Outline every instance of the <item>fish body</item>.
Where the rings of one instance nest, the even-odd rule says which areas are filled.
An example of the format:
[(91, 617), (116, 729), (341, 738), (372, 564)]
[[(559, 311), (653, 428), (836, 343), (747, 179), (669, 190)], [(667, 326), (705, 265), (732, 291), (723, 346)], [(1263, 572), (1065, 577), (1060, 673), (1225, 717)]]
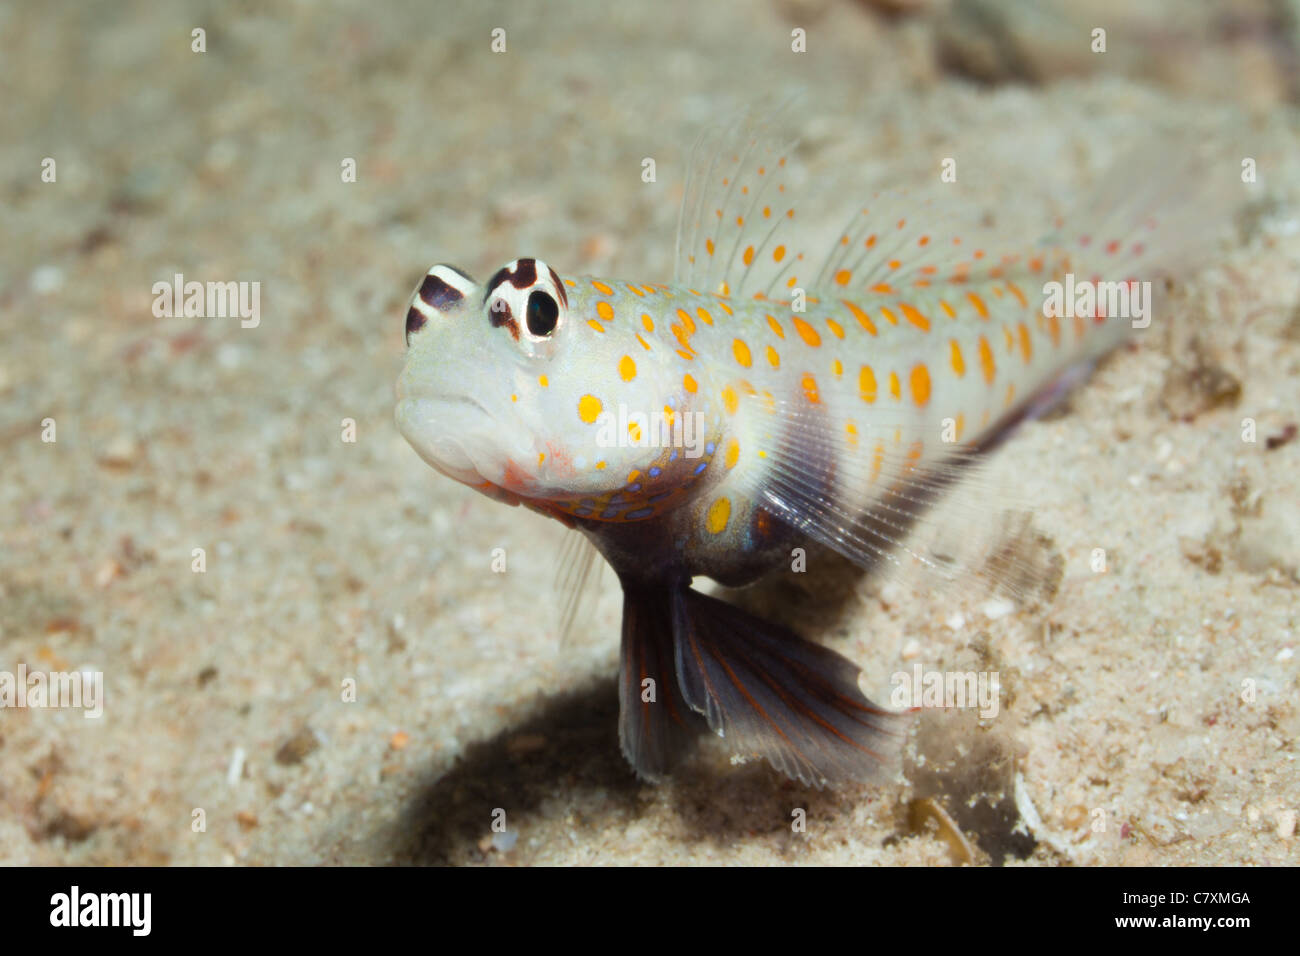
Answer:
[[(561, 274), (540, 259), (516, 258), (482, 284), (448, 265), (429, 269), (407, 312), (408, 361), (398, 384), (397, 424), (414, 448), (436, 469), (504, 503), (524, 505), (583, 533), (616, 571), (624, 591), (620, 734), (624, 752), (641, 776), (654, 780), (671, 770), (700, 728), (718, 731), (741, 756), (761, 756), (788, 775), (814, 785), (878, 778), (896, 753), (904, 724), (860, 694), (857, 667), (836, 653), (690, 587), (697, 576), (740, 587), (790, 563), (792, 549), (813, 539), (871, 568), (904, 542), (912, 526), (971, 462), (1058, 395), (1127, 335), (1133, 323), (1113, 307), (1140, 301), (1139, 280), (1166, 274), (1181, 235), (1167, 203), (1119, 205), (1018, 251), (984, 249), (916, 220), (893, 200), (857, 211), (828, 253), (817, 255), (786, 243), (784, 227), (796, 214), (783, 203), (785, 158), (771, 138), (747, 126), (729, 131), (693, 166), (683, 207), (676, 281), (669, 284)], [(1047, 291), (1077, 280), (1109, 288), (1079, 308), (1044, 308)]]

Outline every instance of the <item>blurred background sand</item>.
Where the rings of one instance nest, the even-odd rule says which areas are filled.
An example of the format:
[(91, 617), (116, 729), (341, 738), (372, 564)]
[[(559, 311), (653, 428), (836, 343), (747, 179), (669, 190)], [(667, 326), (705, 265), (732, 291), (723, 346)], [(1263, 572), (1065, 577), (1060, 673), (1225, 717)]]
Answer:
[[(0, 261), (0, 670), (103, 670), (106, 712), (96, 721), (69, 710), (0, 710), (0, 862), (9, 864), (546, 863), (1295, 863), (1300, 442), (1287, 440), (1300, 416), (1300, 172), (1292, 148), (1300, 86), (1300, 4), (1283, 0), (747, 0), (655, 3), (55, 3), (0, 6), (0, 159), (5, 251)], [(864, 584), (830, 621), (815, 595), (784, 611), (818, 623), (815, 635), (863, 665), (865, 691), (887, 698), (889, 674), (912, 667), (999, 670), (1005, 695), (997, 719), (927, 713), (917, 722), (904, 778), (883, 787), (811, 792), (756, 764), (734, 767), (711, 741), (677, 778), (657, 788), (635, 781), (616, 741), (617, 593), (606, 593), (583, 640), (560, 650), (549, 605), (561, 528), (444, 480), (418, 460), (391, 424), (406, 298), (430, 262), (453, 261), (482, 277), (518, 255), (539, 255), (562, 271), (668, 281), (686, 150), (702, 126), (797, 87), (805, 90), (799, 159), (810, 170), (912, 171), (964, 143), (999, 148), (1054, 181), (1099, 168), (1133, 115), (1217, 129), (1259, 163), (1260, 181), (1224, 255), (1174, 293), (1179, 316), (1106, 363), (1063, 411), (1027, 427), (998, 459), (1034, 512), (1033, 545), (1063, 568), (1057, 594), (1024, 608), (934, 598), (924, 586)], [(180, 272), (190, 279), (260, 281), (262, 320), (153, 317), (151, 285)], [(1031, 212), (1047, 200), (1011, 177), (1002, 189)], [(1092, 27), (1107, 28), (1107, 53), (1089, 51)], [(641, 183), (643, 157), (657, 159), (658, 183)], [(508, 573), (488, 571), (496, 547), (507, 549)], [(808, 53), (791, 53), (792, 29), (806, 29)], [(40, 181), (43, 158), (57, 160), (57, 183)], [(357, 182), (340, 182), (343, 159), (356, 159)], [(1257, 421), (1259, 441), (1241, 441), (1244, 417)], [(506, 29), (507, 53), (490, 51), (495, 27)], [(56, 420), (57, 443), (40, 441), (44, 418)], [(791, 832), (793, 810), (807, 811), (807, 833)], [(206, 30), (206, 53), (191, 52), (193, 28)], [(492, 833), (493, 809), (506, 810), (507, 833)], [(1107, 549), (1106, 573), (1090, 568), (1094, 548)], [(206, 550), (206, 573), (191, 571), (193, 548)], [(341, 441), (342, 419), (356, 421), (357, 442)]]

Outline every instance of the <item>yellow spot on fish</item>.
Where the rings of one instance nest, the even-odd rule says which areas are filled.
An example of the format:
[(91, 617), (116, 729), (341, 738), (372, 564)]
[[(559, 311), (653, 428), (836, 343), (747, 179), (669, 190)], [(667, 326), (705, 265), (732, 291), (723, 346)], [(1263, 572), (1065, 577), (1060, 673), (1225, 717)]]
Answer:
[(820, 336), (814, 328), (796, 315), (792, 320), (797, 332), (806, 344), (813, 347), (817, 347), (821, 345), (821, 340)]
[(595, 320), (588, 320), (588, 324), (596, 331), (602, 333), (605, 331), (603, 326)]
[(837, 377), (842, 376), (843, 368), (841, 360), (837, 358), (833, 360), (831, 366), (833, 374)]
[(684, 309), (677, 309), (676, 314), (681, 319), (687, 333), (694, 334), (696, 326), (693, 319)]
[(940, 300), (939, 303), (941, 307), (949, 318), (955, 318), (956, 316), (955, 310), (945, 300)]
[(734, 314), (732, 309), (728, 306), (726, 302), (719, 301), (718, 306), (729, 316)]
[(614, 309), (609, 303), (602, 300), (598, 302), (596, 308), (598, 315), (602, 320), (611, 321), (614, 317)]
[(848, 285), (852, 278), (852, 271), (845, 269), (841, 269), (836, 273), (835, 278), (836, 283), (842, 286)]
[(628, 427), (629, 438), (635, 443), (641, 441), (641, 430), (639, 424), (635, 422), (631, 422)]
[(697, 392), (698, 387), (696, 381), (690, 374), (686, 374), (683, 379), (683, 385), (686, 391), (693, 394)]
[(601, 401), (593, 395), (587, 394), (580, 399), (578, 405), (578, 413), (580, 418), (584, 423), (593, 424), (601, 413), (603, 409), (603, 405)]
[(752, 359), (750, 349), (742, 339), (736, 338), (733, 342), (733, 353), (738, 364), (746, 368), (751, 367)]
[(951, 363), (954, 373), (959, 377), (963, 377), (965, 372), (965, 364), (958, 340), (954, 339), (950, 341)]
[(549, 380), (547, 376), (541, 375), (539, 378), (539, 385), (544, 388), (549, 386)]
[(729, 499), (725, 497), (720, 497), (713, 502), (707, 511), (706, 526), (709, 532), (713, 534), (721, 534), (726, 528), (729, 520), (731, 507)]
[(897, 316), (889, 309), (882, 306), (881, 311), (882, 315), (889, 324), (897, 326), (898, 322)]
[(780, 364), (780, 360), (779, 355), (773, 347), (769, 345), (766, 348), (766, 357), (773, 368), (778, 368)]
[(592, 284), (597, 291), (605, 295), (611, 295), (613, 290), (609, 286), (602, 282), (598, 281), (593, 281)]
[(724, 464), (727, 469), (733, 468), (737, 462), (739, 457), (740, 447), (738, 441), (734, 438), (729, 440), (725, 455)]
[(652, 317), (647, 313), (643, 313), (642, 318), (642, 322), (643, 326), (647, 332), (654, 332), (654, 323)]
[(783, 329), (777, 320), (772, 315), (767, 315), (766, 318), (770, 328), (779, 338), (784, 339), (785, 337)]
[(697, 307), (697, 316), (707, 325), (713, 325), (713, 319), (710, 313), (702, 307)]
[(636, 365), (633, 359), (629, 355), (624, 355), (620, 360), (618, 366), (618, 372), (623, 381), (628, 382), (632, 381), (636, 376)]
[(596, 470), (604, 470), (607, 466), (607, 462), (603, 460), (596, 462), (595, 466)]
[(889, 374), (889, 390), (892, 397), (896, 400), (901, 400), (901, 390), (900, 381), (896, 373), (891, 371)]
[(914, 402), (920, 406), (926, 405), (929, 401), (931, 389), (931, 381), (927, 366), (923, 364), (917, 364), (911, 370), (909, 383)]
[(827, 318), (826, 321), (827, 325), (833, 334), (839, 339), (843, 339), (845, 335), (843, 327), (837, 322), (831, 318)]
[(543, 464), (545, 459), (545, 453), (539, 453), (538, 460), (538, 464), (539, 466)]
[(735, 391), (729, 386), (725, 386), (721, 391), (721, 395), (725, 409), (728, 414), (735, 414), (738, 408), (738, 397)]
[(645, 294), (634, 285), (626, 282), (626, 287), (632, 292), (639, 297), (643, 297)]
[(851, 420), (846, 423), (847, 440), (850, 447), (856, 448), (858, 444), (858, 430), (856, 424)]
[(986, 304), (975, 292), (968, 292), (967, 298), (976, 310), (981, 319), (986, 320), (989, 318), (989, 312)]
[(859, 375), (859, 385), (860, 397), (864, 402), (875, 403), (877, 396), (877, 382), (872, 368), (867, 365), (862, 365)]
[(817, 384), (815, 378), (810, 374), (805, 374), (801, 379), (801, 385), (806, 396), (811, 404), (820, 404), (820, 399)]
[(634, 333), (637, 340), (645, 350), (650, 351), (651, 347), (642, 337), (639, 333)]
[(743, 254), (743, 261), (746, 266), (748, 266), (752, 264), (754, 257), (754, 247), (750, 245), (746, 247), (746, 248)]
[(784, 259), (786, 250), (784, 245), (778, 245), (773, 251), (773, 260), (778, 263)]
[(706, 248), (707, 252), (711, 257), (714, 253), (714, 244), (712, 239), (706, 239)]

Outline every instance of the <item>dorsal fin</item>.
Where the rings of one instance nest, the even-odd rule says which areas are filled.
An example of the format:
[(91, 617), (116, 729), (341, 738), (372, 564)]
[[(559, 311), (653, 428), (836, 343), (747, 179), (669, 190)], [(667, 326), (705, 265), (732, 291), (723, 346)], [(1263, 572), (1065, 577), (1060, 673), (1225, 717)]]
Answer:
[(700, 291), (735, 296), (765, 294), (806, 268), (806, 251), (796, 247), (791, 225), (798, 214), (786, 180), (794, 140), (782, 136), (777, 126), (796, 98), (792, 98), (767, 115), (749, 111), (731, 123), (705, 131), (697, 141), (692, 152), (679, 219), (674, 282)]

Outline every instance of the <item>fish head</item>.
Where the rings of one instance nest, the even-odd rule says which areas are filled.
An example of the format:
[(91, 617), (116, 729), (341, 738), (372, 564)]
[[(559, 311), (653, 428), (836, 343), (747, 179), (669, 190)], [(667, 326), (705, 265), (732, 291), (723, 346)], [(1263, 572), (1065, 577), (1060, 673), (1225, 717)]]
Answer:
[(619, 301), (619, 318), (610, 299), (585, 282), (566, 281), (540, 259), (521, 258), (508, 263), (483, 284), (445, 264), (432, 267), (411, 299), (406, 321), (408, 357), (397, 387), (396, 423), (402, 434), (425, 461), (447, 476), (509, 503), (564, 503), (617, 492), (641, 470), (660, 469), (675, 450), (647, 434), (653, 425), (666, 435), (663, 418), (673, 421), (684, 399), (681, 373), (662, 348), (657, 354), (633, 326), (631, 304)]

